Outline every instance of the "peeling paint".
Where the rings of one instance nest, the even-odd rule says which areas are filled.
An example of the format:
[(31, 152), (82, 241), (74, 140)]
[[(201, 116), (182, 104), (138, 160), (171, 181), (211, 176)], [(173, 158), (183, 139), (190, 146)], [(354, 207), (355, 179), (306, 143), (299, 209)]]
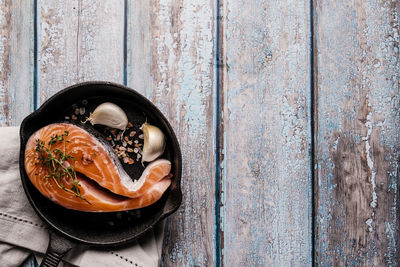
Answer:
[(372, 112), (368, 112), (367, 119), (365, 125), (367, 128), (367, 134), (363, 139), (365, 142), (365, 148), (367, 155), (367, 163), (371, 173), (372, 196), (372, 200), (370, 204), (371, 208), (376, 208), (378, 203), (376, 202), (378, 201), (376, 191), (376, 181), (375, 176), (376, 178), (376, 172), (374, 169), (374, 163), (371, 156), (371, 147), (369, 141), (371, 136), (372, 130), (372, 121), (371, 123)]
[[(227, 124), (224, 133), (223, 160), (220, 165), (223, 178), (221, 199), (224, 205), (220, 225), (226, 236), (222, 251), (225, 265), (245, 264), (264, 265), (300, 263), (310, 266), (310, 207), (304, 207), (304, 199), (310, 199), (308, 164), (309, 133), (308, 124), (309, 85), (307, 67), (309, 3), (292, 1), (276, 3), (265, 2), (223, 1), (225, 61), (220, 64), (224, 67), (224, 91), (223, 122)], [(399, 1), (356, 1), (351, 2), (339, 1), (316, 1), (316, 37), (318, 116), (318, 153), (314, 168), (318, 174), (317, 247), (319, 265), (397, 265), (399, 229), (397, 216), (400, 103), (399, 98)], [(166, 232), (165, 265), (214, 265), (213, 206), (213, 167), (214, 116), (213, 46), (215, 37), (213, 1), (166, 0), (134, 4), (136, 13), (147, 18), (141, 22), (144, 30), (131, 36), (143, 35), (142, 44), (128, 51), (132, 65), (143, 57), (142, 72), (130, 71), (130, 83), (139, 85), (138, 89), (157, 104), (170, 119), (179, 136), (185, 156), (184, 169), (184, 202), (181, 209), (169, 221)], [(67, 84), (88, 79), (122, 80), (122, 1), (70, 1), (66, 3), (39, 3), (38, 34), (39, 42), (39, 75), (40, 103)], [(25, 99), (32, 94), (30, 49), (25, 38), (31, 35), (30, 3), (25, 1), (2, 1), (0, 22), (3, 26), (0, 41), (1, 72), (0, 97), (2, 110), (0, 125), (16, 124), (29, 112), (31, 103)], [(362, 226), (360, 231), (349, 225), (355, 221)], [(354, 213), (349, 203), (357, 204)], [(132, 38), (127, 40), (131, 44), (139, 39)], [(364, 95), (368, 103), (364, 108)]]
[[(38, 85), (39, 105), (52, 95), (67, 86), (79, 82), (91, 80), (102, 80), (123, 83), (123, 31), (124, 4), (123, 0), (114, 1), (110, 0), (105, 1), (87, 0), (89, 1), (73, 0), (66, 3), (48, 2), (38, 2)], [(105, 5), (111, 9), (104, 10)]]
[[(398, 192), (392, 188), (397, 187), (398, 177), (395, 173), (399, 154), (399, 87), (398, 83), (399, 67), (398, 55), (395, 51), (398, 46), (392, 39), (398, 31), (398, 19), (399, 3), (395, 1), (363, 1), (357, 0), (352, 2), (340, 1), (316, 1), (316, 50), (318, 110), (317, 155), (319, 167), (318, 172), (317, 238), (316, 247), (318, 262), (321, 266), (341, 265), (390, 266), (397, 266), (399, 254), (395, 244), (399, 238), (397, 216), (398, 206), (397, 202)], [(394, 236), (389, 236), (390, 228), (395, 229)], [(338, 15), (343, 19), (337, 20)]]
[(224, 252), (223, 265), (230, 266), (264, 265), (303, 266), (311, 266), (311, 211), (310, 128), (310, 109), (308, 50), (309, 45), (308, 26), (308, 2), (284, 1), (271, 3), (267, 1), (224, 1), (223, 6), (224, 30), (223, 40), (224, 48), (223, 62), (224, 128), (226, 134), (225, 164), (223, 176), (225, 222), (224, 227)]
[(127, 76), (128, 84), (136, 87), (158, 106), (169, 120), (179, 139), (183, 157), (183, 172), (182, 177), (183, 203), (177, 213), (168, 218), (166, 234), (164, 241), (162, 265), (169, 266), (210, 266), (215, 265), (215, 179), (215, 100), (215, 95), (214, 40), (215, 32), (214, 3), (209, 1), (168, 0), (151, 2), (139, 0), (138, 3), (129, 2), (128, 41), (128, 65)]
[(31, 55), (33, 50), (33, 15), (31, 1), (27, 0), (16, 1), (2, 0), (0, 3), (0, 126), (14, 126), (19, 125), (23, 118), (29, 114), (33, 108), (33, 84), (32, 80), (33, 64)]
[(368, 226), (369, 233), (370, 232), (374, 231), (373, 230), (373, 226), (372, 225), (373, 221), (372, 218), (370, 218), (365, 222)]
[(337, 151), (337, 148), (340, 136), (339, 138), (338, 136), (333, 144), (333, 149)]
[(11, 18), (12, 14), (12, 1), (8, 0), (4, 0), (0, 2), (0, 69), (0, 124), (4, 126), (9, 126), (11, 122), (11, 113), (12, 109), (11, 104), (11, 98), (9, 90), (9, 84), (10, 82), (9, 77), (11, 73), (11, 40), (8, 40), (12, 30)]

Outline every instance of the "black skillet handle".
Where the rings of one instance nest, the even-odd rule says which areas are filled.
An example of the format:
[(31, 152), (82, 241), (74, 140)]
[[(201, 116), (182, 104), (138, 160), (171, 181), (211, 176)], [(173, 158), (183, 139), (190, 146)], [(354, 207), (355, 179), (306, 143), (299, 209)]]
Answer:
[(45, 256), (40, 265), (42, 267), (54, 267), (58, 266), (59, 263), (63, 257), (75, 244), (69, 240), (60, 236), (56, 234), (51, 231), (49, 231), (49, 242), (47, 250)]

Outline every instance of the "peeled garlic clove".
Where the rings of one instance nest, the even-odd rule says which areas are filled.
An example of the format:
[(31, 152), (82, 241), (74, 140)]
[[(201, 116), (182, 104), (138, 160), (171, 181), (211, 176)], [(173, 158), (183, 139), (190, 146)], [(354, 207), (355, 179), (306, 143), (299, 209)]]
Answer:
[(161, 130), (157, 127), (149, 124), (146, 121), (140, 128), (143, 132), (144, 141), (142, 157), (142, 163), (146, 162), (150, 162), (162, 155), (165, 149), (165, 137)]
[(106, 102), (99, 105), (90, 115), (85, 122), (88, 121), (93, 125), (98, 124), (107, 126), (113, 128), (124, 130), (126, 129), (128, 123), (128, 119), (126, 114), (120, 107), (115, 104), (108, 102)]

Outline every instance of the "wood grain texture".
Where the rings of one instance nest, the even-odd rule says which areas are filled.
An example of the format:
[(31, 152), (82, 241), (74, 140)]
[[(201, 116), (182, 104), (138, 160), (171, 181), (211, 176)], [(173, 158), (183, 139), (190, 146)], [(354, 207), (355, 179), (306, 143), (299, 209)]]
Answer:
[(39, 104), (58, 91), (69, 85), (79, 82), (90, 80), (101, 80), (122, 83), (123, 77), (124, 1), (120, 0), (116, 1), (112, 0), (101, 1), (91, 0), (74, 0), (72, 1), (38, 1), (38, 88)]
[(350, 1), (324, 0), (316, 2), (316, 43), (315, 58), (318, 67), (316, 72), (317, 112), (316, 147), (318, 168), (317, 173), (317, 217), (316, 262), (321, 266), (399, 266), (399, 224), (398, 220), (399, 204), (398, 195), (400, 146), (399, 81), (400, 70), (399, 55), (399, 17), (400, 5), (398, 1), (371, 1), (356, 0)]
[(129, 1), (128, 30), (128, 85), (144, 94), (156, 104), (171, 122), (180, 142), (183, 156), (183, 173), (182, 177), (183, 203), (179, 210), (167, 220), (163, 251), (162, 266), (215, 266), (215, 241), (214, 232), (215, 212), (214, 208), (215, 202), (215, 120), (214, 116), (215, 96), (214, 56), (215, 16), (213, 1), (204, 0), (194, 1), (184, 0), (146, 1)]
[(223, 154), (222, 169), (223, 182), (222, 186), (223, 198), (222, 220), (223, 238), (222, 263), (227, 266), (311, 266), (311, 182), (310, 149), (311, 138), (310, 127), (310, 40), (309, 1), (240, 1), (224, 0), (222, 12), (223, 24), (223, 82), (222, 87), (223, 97)]
[(27, 114), (33, 110), (33, 40), (31, 38), (33, 35), (33, 16), (32, 1), (28, 0), (19, 1), (3, 0), (0, 3), (0, 125), (5, 126), (18, 125)]

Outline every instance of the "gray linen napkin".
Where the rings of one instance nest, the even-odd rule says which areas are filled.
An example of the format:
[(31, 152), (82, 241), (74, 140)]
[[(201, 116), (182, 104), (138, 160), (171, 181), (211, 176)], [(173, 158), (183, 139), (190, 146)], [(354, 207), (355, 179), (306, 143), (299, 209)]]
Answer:
[[(0, 130), (0, 266), (18, 266), (33, 252), (40, 261), (47, 248), (48, 242), (48, 233), (46, 227), (36, 214), (30, 205), (27, 199), (21, 184), (18, 164), (19, 148), (19, 127), (2, 127)], [(79, 246), (73, 249), (64, 257), (63, 262), (64, 266), (72, 265), (88, 267), (93, 266), (97, 267), (106, 266), (158, 266), (161, 254), (161, 249), (163, 237), (163, 231), (164, 223), (161, 223), (138, 240), (127, 246), (116, 249), (110, 250), (90, 248)]]

